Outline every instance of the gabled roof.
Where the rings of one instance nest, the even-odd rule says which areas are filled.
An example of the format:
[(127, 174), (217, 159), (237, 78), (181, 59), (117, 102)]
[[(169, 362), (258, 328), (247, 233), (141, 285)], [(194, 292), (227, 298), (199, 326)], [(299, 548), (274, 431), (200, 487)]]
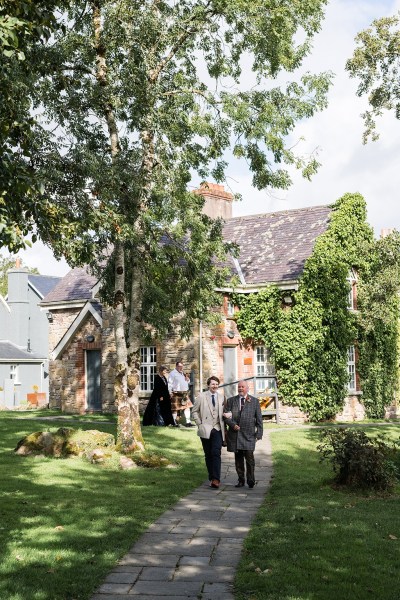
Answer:
[[(224, 222), (223, 236), (226, 241), (235, 242), (239, 248), (239, 257), (230, 259), (229, 265), (233, 273), (239, 276), (242, 286), (265, 285), (269, 283), (282, 284), (297, 281), (302, 273), (306, 259), (311, 255), (316, 239), (328, 228), (332, 207), (325, 205), (270, 213), (230, 218)], [(57, 303), (89, 300), (93, 298), (93, 290), (98, 280), (84, 268), (76, 268), (71, 270), (43, 300), (42, 305)]]
[(46, 358), (37, 353), (29, 352), (22, 348), (7, 340), (0, 340), (0, 362), (11, 362), (15, 361), (24, 362), (36, 362), (45, 360)]
[(51, 353), (51, 359), (56, 360), (61, 354), (67, 345), (88, 315), (92, 315), (101, 327), (102, 325), (102, 308), (100, 303), (96, 302), (91, 302), (87, 301), (81, 310), (57, 345)]
[(304, 268), (305, 261), (311, 254), (317, 237), (326, 231), (328, 226), (332, 209), (330, 206), (318, 206), (270, 213), (231, 218), (224, 223), (223, 233), (225, 240), (235, 242), (239, 248), (239, 254), (235, 268), (237, 274), (241, 280), (242, 285), (260, 285), (268, 283), (281, 283), (298, 280)]
[(28, 280), (29, 284), (38, 292), (41, 298), (43, 298), (60, 282), (62, 278), (53, 276), (49, 276), (34, 274), (28, 274)]
[(92, 275), (84, 268), (75, 268), (68, 272), (61, 280), (43, 299), (42, 304), (64, 302), (79, 300), (89, 300), (93, 298), (92, 290), (97, 282), (97, 278)]

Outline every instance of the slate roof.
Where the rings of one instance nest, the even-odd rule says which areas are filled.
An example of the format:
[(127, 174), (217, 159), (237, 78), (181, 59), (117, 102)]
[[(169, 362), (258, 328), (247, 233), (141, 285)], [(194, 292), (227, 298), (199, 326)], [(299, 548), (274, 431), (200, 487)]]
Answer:
[(329, 205), (312, 207), (255, 215), (231, 218), (225, 222), (223, 232), (225, 240), (237, 243), (240, 250), (238, 258), (238, 262), (246, 284), (251, 285), (274, 283), (297, 280), (302, 273), (306, 259), (311, 255), (314, 244), (318, 236), (325, 232), (328, 226), (332, 209)]
[(92, 275), (84, 268), (75, 268), (68, 272), (54, 288), (46, 295), (42, 301), (42, 303), (49, 303), (65, 301), (82, 300), (90, 300), (92, 297), (92, 288), (97, 283), (97, 279)]
[(29, 352), (7, 340), (0, 340), (0, 361), (8, 361), (8, 362), (16, 360), (22, 361), (33, 360), (43, 360), (46, 358), (35, 352)]
[(28, 281), (35, 287), (37, 291), (41, 294), (42, 298), (46, 296), (61, 280), (62, 278), (54, 276), (47, 276), (35, 274), (28, 274)]
[[(303, 271), (305, 261), (311, 255), (316, 238), (327, 230), (332, 210), (331, 206), (325, 205), (248, 216), (234, 217), (226, 221), (223, 228), (223, 235), (226, 241), (236, 242), (240, 250), (237, 262), (232, 259), (229, 265), (234, 273), (243, 276), (242, 283), (249, 285), (264, 285), (268, 283), (283, 283), (297, 280)], [(92, 288), (97, 282), (96, 278), (88, 273), (85, 268), (74, 268), (43, 299), (42, 304), (78, 300), (92, 300)]]

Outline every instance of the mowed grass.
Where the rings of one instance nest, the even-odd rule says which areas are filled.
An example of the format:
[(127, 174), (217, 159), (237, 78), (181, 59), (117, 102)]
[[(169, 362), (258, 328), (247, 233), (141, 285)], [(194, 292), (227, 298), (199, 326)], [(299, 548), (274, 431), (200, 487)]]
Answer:
[[(398, 485), (393, 494), (384, 496), (335, 489), (331, 484), (332, 470), (328, 463), (320, 463), (317, 449), (319, 430), (286, 430), (271, 430), (274, 467), (274, 476), (271, 487), (247, 537), (235, 584), (236, 600), (400, 600), (400, 488)], [(382, 433), (398, 440), (400, 433), (400, 425), (365, 428), (370, 435)]]
[[(76, 600), (87, 599), (118, 561), (152, 522), (179, 499), (201, 484), (206, 475), (200, 441), (194, 430), (147, 427), (144, 432), (148, 450), (160, 452), (176, 464), (178, 468), (145, 469), (141, 468), (129, 471), (112, 470), (93, 465), (78, 458), (62, 459), (16, 456), (13, 451), (19, 439), (29, 433), (40, 430), (54, 430), (67, 423), (32, 420), (33, 413), (13, 413), (0, 411), (0, 600)], [(96, 423), (85, 423), (80, 419), (69, 419), (68, 426), (116, 433), (116, 423), (107, 424), (98, 419)], [(46, 413), (36, 412), (35, 416)]]

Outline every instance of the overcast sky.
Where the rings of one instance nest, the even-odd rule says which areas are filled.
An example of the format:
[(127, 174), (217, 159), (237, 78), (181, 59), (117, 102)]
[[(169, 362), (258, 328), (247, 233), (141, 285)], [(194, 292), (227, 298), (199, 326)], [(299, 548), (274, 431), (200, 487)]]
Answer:
[[(231, 189), (242, 194), (243, 201), (234, 205), (233, 212), (234, 216), (253, 214), (332, 203), (346, 192), (360, 192), (366, 200), (368, 209), (368, 219), (378, 237), (381, 229), (389, 227), (400, 228), (400, 209), (399, 202), (400, 176), (399, 160), (400, 152), (400, 121), (389, 115), (378, 121), (379, 141), (362, 145), (363, 122), (360, 115), (366, 108), (365, 100), (356, 97), (357, 80), (351, 80), (345, 70), (346, 60), (351, 56), (355, 46), (354, 37), (361, 30), (369, 26), (374, 18), (395, 14), (400, 8), (400, 0), (330, 0), (322, 28), (314, 42), (314, 51), (304, 64), (304, 69), (315, 73), (329, 70), (335, 73), (334, 83), (329, 96), (329, 107), (322, 113), (298, 126), (294, 135), (307, 139), (302, 145), (305, 153), (318, 149), (318, 159), (322, 164), (317, 175), (309, 183), (295, 174), (293, 186), (287, 192), (268, 193), (254, 190), (251, 185), (251, 176), (244, 162), (232, 161), (229, 166), (228, 175)], [(69, 269), (65, 261), (56, 262), (50, 251), (36, 243), (30, 251), (18, 253), (27, 265), (38, 268), (42, 274), (63, 276)]]

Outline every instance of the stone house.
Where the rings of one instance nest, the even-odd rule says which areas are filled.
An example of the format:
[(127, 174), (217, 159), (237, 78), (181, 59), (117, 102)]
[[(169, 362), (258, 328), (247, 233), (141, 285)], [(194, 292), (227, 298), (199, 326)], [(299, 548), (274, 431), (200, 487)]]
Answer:
[(49, 383), (48, 376), (48, 345), (49, 325), (47, 315), (38, 307), (41, 301), (60, 281), (59, 277), (47, 276), (29, 273), (27, 269), (19, 267), (21, 262), (17, 259), (15, 268), (8, 270), (8, 292), (6, 298), (0, 297), (0, 405), (10, 408), (18, 406), (27, 399), (28, 394), (33, 394), (37, 392), (38, 402), (42, 404), (47, 404)]
[[(71, 270), (44, 299), (40, 305), (52, 314), (49, 336), (51, 357), (50, 368), (50, 406), (67, 412), (114, 411), (113, 391), (115, 348), (112, 319), (109, 309), (99, 303), (97, 280), (83, 268)], [(205, 199), (204, 211), (213, 218), (220, 217), (224, 219), (224, 236), (226, 240), (236, 242), (239, 248), (239, 258), (230, 258), (230, 267), (240, 284), (235, 287), (235, 292), (242, 294), (254, 293), (269, 284), (277, 286), (282, 292), (282, 304), (289, 309), (293, 300), (291, 294), (296, 289), (306, 261), (311, 254), (316, 240), (328, 227), (332, 207), (320, 206), (232, 218), (232, 197), (221, 185), (208, 184), (200, 190)], [(211, 328), (200, 322), (194, 324), (192, 338), (188, 341), (179, 339), (172, 324), (168, 338), (141, 349), (141, 401), (145, 404), (151, 392), (154, 376), (161, 363), (172, 369), (178, 356), (183, 360), (185, 371), (191, 371), (195, 394), (204, 387), (208, 375), (215, 374), (225, 383), (248, 377), (259, 376), (255, 392), (261, 391), (273, 381), (274, 367), (270, 360), (268, 349), (258, 345), (248, 345), (242, 340), (234, 318), (235, 308), (230, 299), (231, 289), (220, 289), (223, 299), (220, 324)], [(355, 348), (349, 350), (349, 398), (342, 418), (358, 415), (361, 405), (358, 401), (359, 392), (355, 364)], [(280, 405), (280, 422), (303, 422), (307, 417), (296, 407)], [(356, 275), (350, 274), (349, 308), (354, 310), (356, 298)], [(235, 387), (227, 388), (226, 395), (237, 391)]]

